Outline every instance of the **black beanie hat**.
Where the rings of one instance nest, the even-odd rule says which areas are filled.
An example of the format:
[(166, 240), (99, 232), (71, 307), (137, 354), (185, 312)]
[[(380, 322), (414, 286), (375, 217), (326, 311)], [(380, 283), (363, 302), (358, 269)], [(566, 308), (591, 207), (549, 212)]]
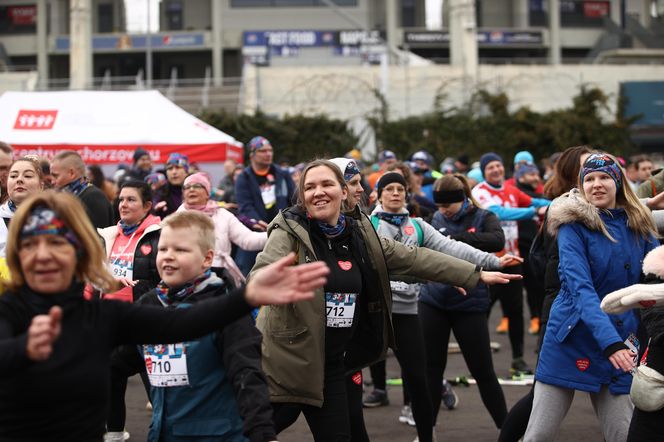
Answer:
[(483, 175), (484, 175), (484, 171), (488, 164), (494, 161), (498, 161), (502, 163), (503, 163), (503, 161), (501, 157), (497, 154), (493, 152), (489, 152), (481, 156), (480, 161), (480, 169)]
[(139, 159), (144, 156), (149, 156), (149, 153), (141, 147), (139, 147), (134, 151), (133, 158), (134, 163), (138, 162)]
[(403, 185), (405, 189), (408, 189), (408, 186), (404, 177), (404, 176), (397, 172), (388, 172), (381, 176), (376, 185), (378, 197), (379, 199), (384, 188), (388, 185), (392, 183), (398, 183)]

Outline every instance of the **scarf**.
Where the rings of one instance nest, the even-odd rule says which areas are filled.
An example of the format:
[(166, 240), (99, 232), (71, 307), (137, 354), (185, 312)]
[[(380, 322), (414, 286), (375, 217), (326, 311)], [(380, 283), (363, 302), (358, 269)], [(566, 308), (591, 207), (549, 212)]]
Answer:
[(159, 282), (155, 289), (155, 290), (160, 301), (167, 306), (171, 305), (175, 302), (181, 302), (192, 294), (195, 293), (202, 283), (210, 278), (212, 274), (211, 269), (210, 268), (193, 280), (176, 289), (174, 288), (170, 288), (163, 280)]
[(123, 235), (128, 236), (129, 236), (137, 230), (143, 222), (146, 219), (147, 215), (146, 216), (138, 222), (134, 224), (130, 225), (127, 224), (122, 220), (119, 221), (118, 225), (121, 230)]
[(395, 226), (400, 227), (406, 224), (409, 218), (409, 212), (401, 213), (392, 213), (380, 211), (374, 213), (378, 218), (387, 222)]
[(346, 218), (344, 214), (340, 214), (338, 221), (336, 225), (331, 225), (321, 221), (316, 221), (317, 225), (326, 237), (331, 238), (338, 236), (343, 232), (346, 226)]
[(78, 197), (86, 188), (90, 186), (90, 185), (83, 176), (82, 178), (77, 179), (64, 186), (63, 186), (62, 190), (70, 193)]
[(14, 202), (10, 199), (7, 201), (9, 210), (13, 213), (15, 213), (17, 209), (17, 207)]
[(466, 197), (463, 202), (461, 207), (459, 211), (450, 217), (448, 217), (444, 215), (443, 216), (445, 220), (453, 222), (457, 222), (466, 215), (473, 206), (468, 198)]
[(201, 212), (211, 217), (215, 215), (219, 208), (218, 202), (209, 199), (205, 205), (191, 205), (184, 202), (184, 207), (188, 210), (192, 210)]

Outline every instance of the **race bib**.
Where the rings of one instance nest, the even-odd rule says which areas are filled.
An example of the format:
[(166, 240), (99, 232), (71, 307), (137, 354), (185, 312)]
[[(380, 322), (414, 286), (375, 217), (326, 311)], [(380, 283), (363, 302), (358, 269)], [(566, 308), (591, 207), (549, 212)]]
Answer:
[(408, 291), (410, 285), (402, 281), (390, 281), (391, 290), (394, 292), (400, 292), (402, 293)]
[(634, 333), (630, 333), (626, 340), (624, 342), (628, 349), (635, 353), (633, 360), (634, 366), (630, 371), (633, 376), (636, 370), (636, 366), (638, 361), (639, 345), (639, 341), (637, 337), (636, 337)]
[(150, 384), (155, 387), (166, 387), (185, 386), (189, 385), (186, 357), (186, 347), (183, 343), (171, 344), (144, 345), (143, 350), (147, 373), (149, 378)]
[(126, 261), (122, 260), (115, 260), (110, 263), (110, 271), (114, 278), (125, 278), (129, 280), (133, 280), (133, 262)]
[(276, 202), (276, 187), (273, 183), (262, 187), (261, 190), (261, 194), (264, 205), (267, 209), (271, 208)]
[(326, 306), (327, 327), (336, 328), (347, 328), (352, 326), (356, 304), (357, 294), (355, 293), (337, 293), (325, 292)]

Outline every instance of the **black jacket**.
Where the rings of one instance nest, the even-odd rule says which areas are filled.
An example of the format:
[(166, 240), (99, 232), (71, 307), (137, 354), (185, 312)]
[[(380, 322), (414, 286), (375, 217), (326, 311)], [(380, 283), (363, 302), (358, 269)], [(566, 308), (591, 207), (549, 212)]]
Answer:
[(114, 224), (114, 217), (113, 208), (103, 192), (95, 186), (90, 185), (78, 195), (85, 208), (91, 222), (95, 228), (104, 228)]

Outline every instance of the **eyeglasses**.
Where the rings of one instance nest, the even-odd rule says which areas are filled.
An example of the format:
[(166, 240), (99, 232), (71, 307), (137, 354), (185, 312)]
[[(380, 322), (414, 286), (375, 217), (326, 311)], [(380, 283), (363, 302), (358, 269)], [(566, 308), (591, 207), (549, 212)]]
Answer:
[(188, 184), (184, 186), (183, 187), (184, 190), (194, 189), (195, 190), (204, 190), (205, 188), (203, 185), (195, 183), (191, 184)]

